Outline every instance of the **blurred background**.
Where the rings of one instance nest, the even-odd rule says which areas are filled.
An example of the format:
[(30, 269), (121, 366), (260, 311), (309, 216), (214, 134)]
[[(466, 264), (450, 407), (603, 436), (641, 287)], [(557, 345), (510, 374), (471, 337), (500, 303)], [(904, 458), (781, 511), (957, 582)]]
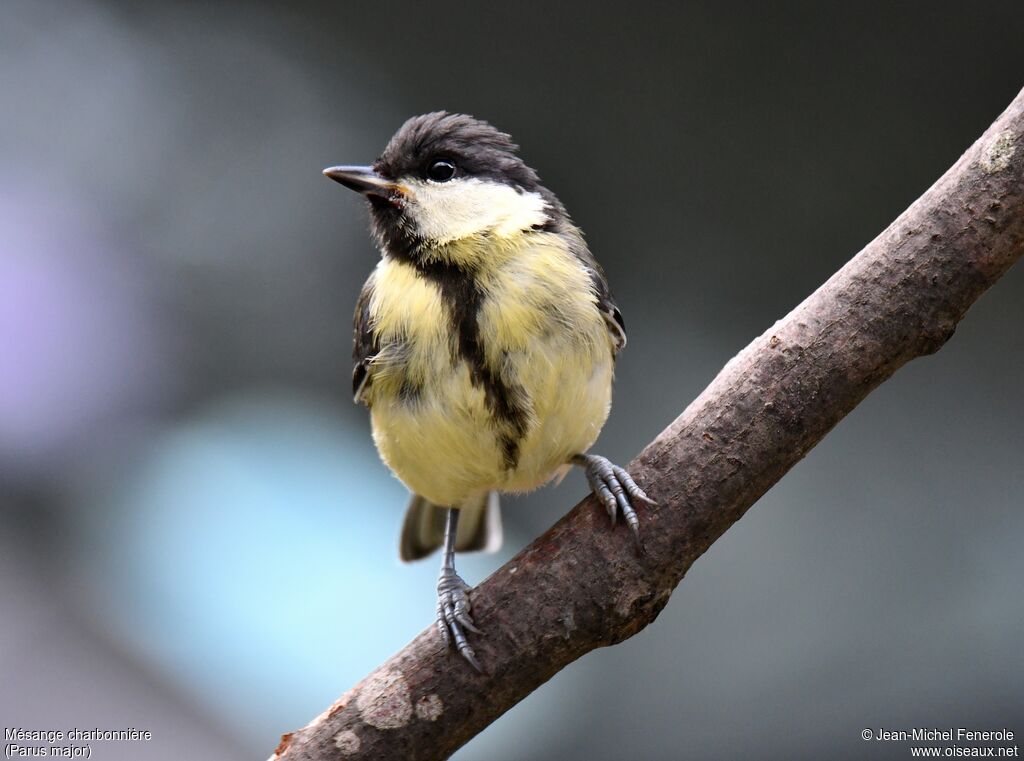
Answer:
[[(324, 165), (369, 162), (408, 115), (441, 108), (480, 115), (516, 136), (525, 158), (566, 203), (608, 272), (629, 327), (630, 345), (619, 364), (615, 408), (598, 450), (624, 463), (683, 409), (730, 357), (813, 290), (925, 190), (975, 140), (1024, 85), (1023, 7), (1019, 2), (878, 4), (556, 4), (327, 3), (273, 4), (5, 1), (0, 31), (0, 716), (4, 726), (146, 728), (149, 744), (108, 743), (94, 750), (100, 760), (266, 759), (281, 734), (305, 723), (431, 621), (436, 561), (403, 567), (395, 556), (405, 490), (376, 459), (365, 410), (350, 403), (351, 315), (359, 288), (376, 261), (360, 200), (319, 175)], [(456, 759), (907, 758), (907, 744), (864, 744), (863, 727), (1024, 728), (1024, 513), (1023, 509), (1024, 270), (1016, 269), (981, 299), (940, 354), (914, 362), (873, 394), (695, 565), (656, 624), (623, 645), (589, 654), (460, 750)], [(459, 569), (476, 584), (585, 494), (577, 474), (558, 487), (506, 502), (506, 547), (499, 555), (466, 557)]]

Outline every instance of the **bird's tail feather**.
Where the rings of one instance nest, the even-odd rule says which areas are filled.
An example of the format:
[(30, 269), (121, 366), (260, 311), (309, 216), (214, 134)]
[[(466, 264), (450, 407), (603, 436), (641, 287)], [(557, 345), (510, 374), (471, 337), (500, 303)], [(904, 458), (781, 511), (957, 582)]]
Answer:
[[(456, 551), (461, 552), (479, 551), (494, 552), (501, 548), (502, 540), (502, 527), (498, 494), (492, 491), (479, 498), (460, 506), (459, 524), (456, 539)], [(424, 558), (444, 544), (445, 510), (414, 493), (410, 501), (405, 515), (400, 542), (400, 559), (407, 562)]]

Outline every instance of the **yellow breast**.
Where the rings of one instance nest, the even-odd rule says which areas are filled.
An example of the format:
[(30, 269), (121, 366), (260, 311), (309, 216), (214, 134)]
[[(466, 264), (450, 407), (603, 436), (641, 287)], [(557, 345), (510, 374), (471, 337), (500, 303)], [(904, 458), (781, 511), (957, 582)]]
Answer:
[(476, 275), (479, 303), (475, 316), (483, 363), (468, 361), (450, 299), (437, 281), (424, 276), (410, 264), (385, 257), (375, 271), (369, 317), (381, 350), (371, 364), (372, 384), (369, 396), (375, 441), (385, 462), (408, 487), (438, 505), (457, 505), (486, 490), (521, 491), (535, 488), (550, 478), (574, 454), (584, 452), (593, 444), (609, 413), (613, 364), (612, 343), (592, 292), (588, 272), (554, 234), (532, 233), (490, 249), (492, 256)]

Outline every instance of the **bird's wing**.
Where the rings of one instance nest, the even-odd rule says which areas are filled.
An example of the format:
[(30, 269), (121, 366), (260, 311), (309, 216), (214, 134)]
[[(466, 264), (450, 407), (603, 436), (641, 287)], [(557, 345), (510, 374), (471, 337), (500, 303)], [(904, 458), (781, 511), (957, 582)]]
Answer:
[(373, 291), (373, 277), (371, 276), (364, 285), (357, 301), (354, 318), (354, 335), (352, 383), (354, 402), (367, 403), (367, 395), (371, 382), (371, 364), (379, 349), (378, 341), (371, 327), (369, 310)]
[(612, 296), (606, 275), (584, 241), (581, 234), (574, 230), (575, 234), (570, 236), (570, 248), (589, 273), (594, 291), (597, 298), (597, 305), (604, 319), (613, 343), (613, 352), (616, 354), (626, 346), (627, 339), (623, 317)]
[(624, 320), (620, 311), (609, 294), (603, 300), (599, 298), (599, 306), (614, 343), (614, 350), (616, 354), (626, 346), (627, 340), (625, 329)]

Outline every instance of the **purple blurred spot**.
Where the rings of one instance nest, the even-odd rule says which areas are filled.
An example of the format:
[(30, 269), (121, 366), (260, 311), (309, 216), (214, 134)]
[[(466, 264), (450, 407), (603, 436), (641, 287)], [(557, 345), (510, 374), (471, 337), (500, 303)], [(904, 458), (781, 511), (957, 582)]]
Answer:
[(166, 351), (152, 301), (144, 286), (142, 261), (130, 251), (111, 243), (102, 232), (103, 223), (70, 203), (38, 196), (0, 179), (0, 471), (20, 481), (43, 477), (83, 446), (89, 446), (125, 416), (150, 408), (168, 391)]

